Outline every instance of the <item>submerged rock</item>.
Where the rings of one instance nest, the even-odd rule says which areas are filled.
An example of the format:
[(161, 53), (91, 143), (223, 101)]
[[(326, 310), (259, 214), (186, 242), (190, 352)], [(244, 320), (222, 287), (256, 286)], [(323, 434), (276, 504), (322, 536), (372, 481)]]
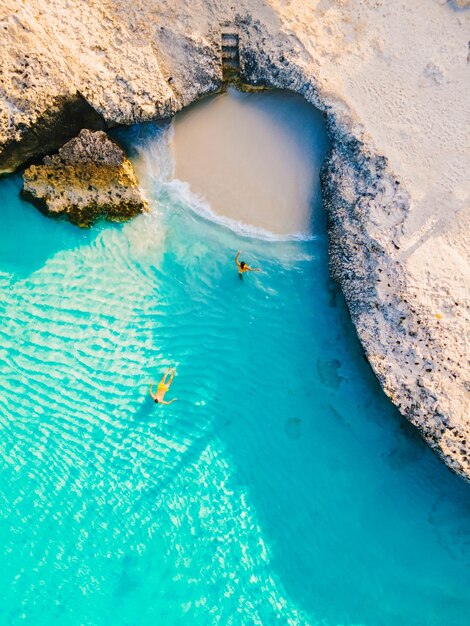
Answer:
[(56, 155), (45, 157), (42, 165), (29, 167), (23, 174), (24, 184), (21, 194), (23, 198), (30, 201), (45, 214), (51, 216), (65, 216), (73, 223), (81, 227), (88, 227), (101, 218), (119, 222), (128, 220), (149, 208), (142, 194), (132, 165), (121, 148), (102, 131), (93, 132), (84, 128), (79, 135), (64, 145)]

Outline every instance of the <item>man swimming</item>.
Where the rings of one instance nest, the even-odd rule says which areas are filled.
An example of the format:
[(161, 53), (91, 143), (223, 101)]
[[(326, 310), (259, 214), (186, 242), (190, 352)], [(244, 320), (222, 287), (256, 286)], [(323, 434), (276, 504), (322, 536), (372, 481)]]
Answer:
[[(157, 388), (157, 392), (154, 394), (152, 391), (153, 383), (150, 384), (150, 394), (154, 401), (157, 403), (168, 405), (178, 399), (176, 398), (169, 401), (165, 401), (164, 397), (166, 393), (169, 389), (175, 375), (175, 370), (168, 369), (161, 380), (158, 384)], [(171, 373), (168, 383), (166, 380), (167, 376)]]
[(239, 257), (241, 253), (242, 252), (238, 251), (236, 256), (235, 261), (237, 265), (239, 274), (240, 275), (248, 271), (261, 271), (261, 269), (259, 268), (252, 268), (249, 266), (243, 261), (239, 262)]

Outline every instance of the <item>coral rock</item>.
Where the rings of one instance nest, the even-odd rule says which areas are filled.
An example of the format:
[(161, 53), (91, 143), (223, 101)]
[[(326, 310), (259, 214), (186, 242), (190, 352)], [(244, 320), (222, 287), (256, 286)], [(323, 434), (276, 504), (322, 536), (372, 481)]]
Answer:
[(30, 201), (45, 214), (52, 216), (65, 216), (73, 223), (81, 227), (88, 227), (101, 218), (119, 222), (127, 220), (148, 209), (148, 205), (142, 194), (132, 165), (121, 148), (102, 131), (94, 132), (84, 128), (79, 135), (64, 145), (56, 155), (45, 157), (42, 165), (29, 167), (23, 175), (24, 183), (22, 197)]

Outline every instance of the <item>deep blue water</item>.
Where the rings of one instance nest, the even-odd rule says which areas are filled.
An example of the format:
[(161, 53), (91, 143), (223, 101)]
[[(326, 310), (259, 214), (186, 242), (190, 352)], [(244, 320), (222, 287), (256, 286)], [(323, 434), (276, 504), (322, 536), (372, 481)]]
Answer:
[[(1, 624), (145, 626), (187, 624), (318, 624), (330, 626), (463, 626), (470, 623), (470, 509), (468, 485), (450, 473), (386, 399), (365, 361), (340, 292), (328, 277), (325, 232), (312, 240), (287, 242), (251, 239), (197, 216), (173, 185), (155, 184), (152, 194), (153, 213), (122, 226), (102, 225), (86, 233), (68, 224), (47, 219), (17, 198), (21, 180), (17, 176), (0, 181), (0, 429), (1, 487), (0, 492)], [(170, 407), (156, 407), (148, 397), (148, 383), (174, 364), (178, 372), (168, 397), (179, 397)], [(264, 270), (239, 280), (232, 258), (240, 247), (247, 259)]]

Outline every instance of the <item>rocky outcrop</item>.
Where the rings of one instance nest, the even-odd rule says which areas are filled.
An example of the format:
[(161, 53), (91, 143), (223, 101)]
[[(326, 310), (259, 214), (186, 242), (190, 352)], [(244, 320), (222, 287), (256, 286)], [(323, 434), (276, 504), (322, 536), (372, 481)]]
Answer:
[(21, 193), (23, 198), (30, 201), (45, 214), (56, 217), (65, 216), (73, 223), (81, 227), (88, 227), (101, 218), (119, 222), (125, 221), (148, 209), (140, 190), (132, 165), (121, 148), (102, 131), (93, 132), (84, 128), (78, 136), (67, 143), (54, 155), (45, 157), (41, 166), (32, 165), (24, 173), (24, 185)]

